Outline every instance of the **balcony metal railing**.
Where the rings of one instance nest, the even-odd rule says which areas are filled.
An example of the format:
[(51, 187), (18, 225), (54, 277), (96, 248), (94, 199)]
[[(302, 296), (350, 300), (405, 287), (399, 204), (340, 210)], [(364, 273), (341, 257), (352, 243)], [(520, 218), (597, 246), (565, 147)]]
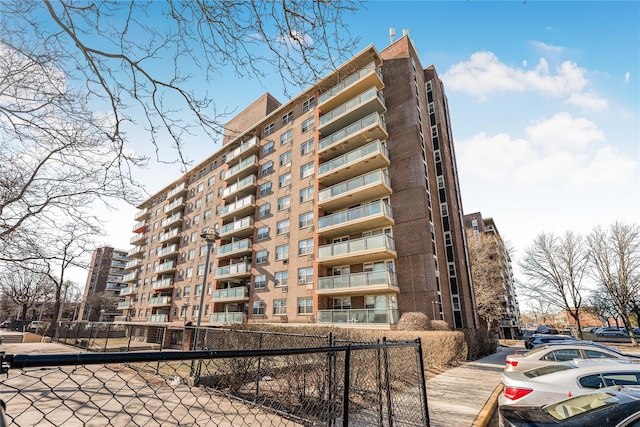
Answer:
[(347, 256), (353, 253), (379, 249), (386, 249), (395, 250), (395, 244), (392, 237), (385, 235), (377, 235), (326, 245), (318, 247), (318, 257), (320, 260), (342, 255)]
[(370, 156), (372, 154), (379, 152), (387, 158), (389, 157), (388, 148), (379, 141), (381, 140), (375, 140), (361, 147), (319, 165), (318, 170), (318, 178), (334, 170), (351, 163), (355, 163), (366, 157)]
[(360, 220), (364, 218), (383, 214), (392, 218), (393, 218), (392, 209), (390, 205), (382, 201), (378, 201), (368, 204), (356, 207), (319, 218), (318, 221), (318, 230), (354, 221)]
[(257, 180), (255, 175), (250, 175), (228, 187), (223, 190), (223, 198), (231, 195), (240, 190), (252, 185), (256, 184)]
[(162, 296), (158, 297), (153, 297), (149, 299), (149, 305), (166, 305), (171, 304), (171, 297), (169, 296)]
[(219, 247), (217, 251), (217, 256), (223, 256), (227, 254), (239, 251), (248, 250), (252, 247), (252, 240), (248, 238), (239, 241), (224, 245)]
[(380, 70), (376, 68), (376, 64), (372, 62), (364, 67), (360, 70), (347, 78), (324, 93), (319, 96), (319, 104), (323, 103), (330, 98), (334, 96), (346, 88), (359, 80), (363, 77), (370, 74), (374, 69), (382, 81), (382, 76)]
[(161, 223), (161, 227), (166, 227), (182, 219), (182, 212), (178, 212), (174, 214), (167, 218), (162, 219)]
[(225, 206), (221, 210), (221, 215), (225, 215), (229, 214), (246, 206), (251, 206), (249, 205), (255, 204), (255, 195), (249, 195), (235, 202)]
[(180, 229), (176, 228), (175, 228), (173, 229), (172, 229), (167, 232), (163, 232), (159, 233), (158, 238), (158, 242), (163, 242), (167, 240), (175, 237), (179, 235)]
[(244, 169), (248, 167), (253, 165), (257, 165), (258, 159), (256, 155), (253, 155), (243, 160), (239, 163), (226, 171), (223, 179), (227, 180), (229, 179)]
[(136, 221), (139, 220), (149, 214), (149, 209), (147, 208), (145, 208), (137, 212), (134, 218)]
[(392, 325), (398, 322), (399, 313), (397, 309), (348, 309), (344, 310), (317, 310), (317, 323), (341, 323), (357, 325)]
[(248, 263), (237, 263), (239, 264), (234, 264), (227, 266), (216, 268), (214, 271), (214, 277), (217, 278), (237, 274), (241, 274), (250, 273), (251, 269), (251, 265)]
[(239, 287), (231, 288), (217, 290), (213, 291), (212, 296), (212, 300), (227, 299), (238, 299), (245, 298), (249, 296), (249, 291), (248, 287), (243, 286)]
[(350, 192), (355, 191), (366, 186), (377, 183), (383, 183), (390, 187), (391, 185), (388, 173), (384, 170), (376, 170), (363, 175), (362, 175), (321, 190), (318, 194), (318, 200), (319, 202)]
[(386, 130), (386, 126), (380, 114), (375, 112), (360, 120), (320, 140), (318, 144), (318, 150), (322, 151), (332, 145), (337, 143), (366, 128), (374, 124), (379, 124), (382, 128)]
[(161, 263), (155, 267), (154, 271), (157, 273), (161, 273), (168, 270), (174, 269), (176, 266), (176, 262), (172, 260), (167, 262)]
[(151, 283), (152, 289), (161, 289), (171, 287), (173, 286), (174, 280), (171, 278), (165, 278), (167, 279), (157, 280), (159, 281), (154, 281)]
[(318, 278), (317, 287), (318, 291), (351, 288), (362, 288), (387, 285), (392, 286), (396, 286), (396, 273), (385, 271), (375, 271), (373, 272), (356, 273), (347, 275), (323, 277)]
[(210, 323), (246, 323), (246, 317), (243, 312), (225, 312), (221, 313), (216, 313), (210, 314), (209, 319)]
[(163, 208), (163, 212), (166, 213), (180, 206), (184, 203), (184, 199), (185, 198), (181, 197), (179, 198), (167, 205)]
[(220, 228), (219, 235), (221, 236), (232, 232), (241, 229), (248, 227), (253, 226), (254, 222), (253, 217), (246, 217), (242, 219), (225, 225)]
[(182, 183), (178, 185), (167, 193), (166, 198), (167, 199), (169, 199), (178, 194), (186, 189), (186, 183), (182, 182), (184, 183)]
[(373, 87), (335, 108), (319, 118), (319, 126), (321, 126), (362, 104), (372, 98), (378, 97), (384, 106), (384, 98), (382, 92), (375, 87)]
[(147, 318), (149, 322), (167, 322), (168, 320), (168, 315), (166, 314), (154, 314), (156, 315), (152, 315)]
[(226, 158), (226, 162), (228, 163), (236, 158), (241, 155), (248, 150), (259, 145), (259, 139), (256, 137), (252, 137), (251, 139), (243, 143), (238, 147), (227, 154)]

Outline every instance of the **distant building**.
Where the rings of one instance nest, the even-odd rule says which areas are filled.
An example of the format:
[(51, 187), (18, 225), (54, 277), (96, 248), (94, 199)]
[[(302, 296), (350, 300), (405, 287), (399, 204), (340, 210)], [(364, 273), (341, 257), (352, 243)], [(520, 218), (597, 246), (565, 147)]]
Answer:
[(501, 302), (500, 317), (497, 321), (497, 325), (501, 331), (501, 336), (508, 339), (514, 338), (519, 329), (520, 317), (520, 313), (510, 257), (508, 252), (505, 247), (504, 242), (492, 218), (483, 218), (481, 212), (464, 215), (464, 222), (466, 227), (472, 229), (475, 234), (481, 233), (485, 233), (493, 235), (497, 244), (497, 256), (502, 270), (501, 275), (503, 280), (502, 287), (504, 291), (500, 296)]
[(78, 320), (99, 321), (113, 321), (115, 316), (122, 314), (118, 309), (118, 303), (125, 300), (120, 294), (121, 289), (127, 286), (123, 279), (126, 272), (125, 267), (132, 260), (127, 255), (127, 251), (115, 249), (111, 247), (103, 247), (94, 250), (79, 312)]

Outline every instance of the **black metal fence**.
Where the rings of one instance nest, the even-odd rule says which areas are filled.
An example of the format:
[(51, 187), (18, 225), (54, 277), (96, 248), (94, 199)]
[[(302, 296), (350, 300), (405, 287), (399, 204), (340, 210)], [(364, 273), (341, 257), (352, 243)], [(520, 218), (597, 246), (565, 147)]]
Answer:
[[(1, 396), (6, 405), (7, 425), (31, 426), (324, 426), (429, 426), (423, 361), (420, 341), (364, 343), (354, 344), (326, 342), (327, 337), (285, 336), (281, 334), (252, 334), (236, 331), (223, 338), (241, 341), (244, 346), (235, 350), (112, 352), (67, 354), (26, 354), (8, 355), (1, 353), (4, 376), (0, 383)], [(204, 342), (222, 341), (222, 334), (206, 332)], [(284, 342), (298, 339), (298, 347), (274, 348)], [(262, 349), (243, 349), (256, 344), (247, 342), (251, 340), (261, 340)], [(325, 339), (325, 345), (313, 347), (303, 343)]]

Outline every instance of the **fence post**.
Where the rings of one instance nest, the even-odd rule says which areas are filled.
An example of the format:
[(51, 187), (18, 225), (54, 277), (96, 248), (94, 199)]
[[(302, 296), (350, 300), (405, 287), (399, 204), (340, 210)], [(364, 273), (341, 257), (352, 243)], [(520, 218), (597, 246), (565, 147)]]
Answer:
[(74, 342), (74, 346), (76, 346), (80, 347), (79, 337), (80, 331), (80, 324), (76, 324), (75, 326), (77, 327), (76, 337)]
[[(377, 389), (379, 406), (378, 404), (379, 422), (379, 427), (384, 425), (383, 393), (382, 370), (381, 364), (382, 362), (382, 356), (380, 348), (377, 348), (376, 351), (377, 356), (376, 371)], [(380, 344), (380, 340), (379, 338), (375, 340), (377, 344)]]
[(430, 421), (427, 402), (427, 398), (426, 383), (424, 373), (424, 364), (421, 341), (420, 337), (416, 338), (417, 346), (417, 356), (418, 370), (420, 386), (421, 398), (423, 409), (423, 419), (425, 427), (430, 427)]
[[(333, 397), (333, 386), (334, 388), (332, 362), (334, 357), (333, 352), (328, 352), (327, 355), (327, 408), (328, 412), (327, 416), (328, 424), (330, 427), (335, 425), (335, 421), (333, 415), (334, 410), (333, 409), (334, 404)], [(328, 337), (328, 346), (331, 347), (333, 346), (333, 337), (332, 332), (329, 332)]]
[(385, 336), (382, 339), (384, 347), (383, 348), (383, 356), (385, 376), (385, 387), (387, 403), (387, 411), (388, 423), (389, 427), (393, 427), (393, 411), (391, 393), (391, 382), (390, 378), (389, 365), (388, 348)]
[[(259, 394), (260, 369), (261, 367), (261, 357), (258, 358), (257, 369), (256, 385), (255, 396), (254, 401), (257, 401)], [(259, 340), (259, 349), (262, 349), (263, 341), (263, 337), (264, 333), (260, 331)]]
[(349, 406), (350, 394), (349, 396), (350, 388), (350, 354), (351, 352), (349, 343), (347, 350), (345, 351), (344, 376), (343, 406), (343, 410), (342, 423), (343, 427), (348, 427), (349, 415)]
[(92, 321), (88, 338), (86, 342), (86, 346), (85, 350), (89, 350), (88, 349), (90, 345), (90, 342), (93, 336), (93, 332), (95, 323), (93, 322)]
[(107, 324), (106, 338), (105, 339), (104, 350), (106, 353), (108, 346), (108, 341), (110, 333), (111, 323)]
[(128, 339), (127, 348), (127, 352), (131, 351), (130, 350), (130, 346), (133, 332), (133, 325), (127, 325), (128, 331), (128, 335), (129, 335)]

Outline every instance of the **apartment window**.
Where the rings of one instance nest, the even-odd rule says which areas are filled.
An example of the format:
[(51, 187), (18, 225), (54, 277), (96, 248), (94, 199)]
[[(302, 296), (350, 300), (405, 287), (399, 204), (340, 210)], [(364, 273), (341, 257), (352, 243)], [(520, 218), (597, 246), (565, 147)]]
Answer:
[(446, 203), (442, 203), (441, 206), (441, 212), (442, 216), (447, 216), (448, 214), (448, 210), (447, 205)]
[(433, 126), (432, 125), (431, 130), (432, 137), (437, 137), (438, 135), (437, 126)]
[(306, 267), (304, 268), (299, 268), (298, 271), (298, 283), (301, 284), (309, 284), (313, 283), (313, 268), (311, 267)]
[(289, 246), (287, 245), (276, 246), (276, 260), (281, 260), (288, 259), (289, 257)]
[(287, 286), (288, 284), (288, 272), (286, 271), (280, 271), (275, 273), (275, 286)]
[(266, 277), (265, 273), (260, 275), (256, 275), (254, 281), (254, 289), (264, 289), (266, 286)]
[(277, 204), (277, 210), (279, 211), (290, 208), (290, 196), (288, 195), (278, 199)]
[(285, 166), (290, 165), (292, 157), (292, 151), (290, 150), (285, 153), (281, 155), (280, 156), (279, 161), (279, 165), (281, 166)]
[(260, 250), (256, 252), (256, 264), (262, 264), (267, 263), (268, 255), (268, 251), (266, 250)]
[(279, 188), (283, 188), (291, 185), (291, 174), (290, 172), (280, 176), (279, 179), (278, 184), (279, 182)]
[(314, 139), (309, 139), (311, 140), (306, 141), (301, 144), (301, 155), (305, 155), (312, 152), (314, 148)]
[(200, 296), (200, 295), (202, 291), (202, 285), (200, 284), (195, 286), (194, 296), (196, 297)]
[(345, 298), (334, 298), (333, 301), (333, 309), (351, 309), (351, 300), (350, 296)]
[(186, 219), (185, 224), (184, 222), (184, 227), (185, 229), (190, 228), (191, 224), (191, 220), (190, 219)]
[(435, 150), (434, 152), (434, 156), (435, 162), (439, 162), (441, 161), (441, 157), (440, 150)]
[(281, 146), (289, 144), (293, 142), (293, 138), (292, 134), (293, 134), (292, 130), (289, 130), (281, 135), (280, 138)]
[(282, 117), (282, 124), (283, 126), (293, 121), (293, 111), (290, 111)]
[(270, 182), (266, 182), (260, 185), (260, 197), (263, 197), (271, 193), (272, 189), (272, 183)]
[(303, 102), (302, 107), (302, 111), (303, 113), (308, 111), (314, 108), (315, 106), (315, 97), (312, 97), (307, 100)]
[(314, 188), (313, 186), (309, 186), (300, 190), (300, 203), (303, 203), (309, 201), (313, 199), (314, 192)]
[(258, 218), (263, 218), (269, 215), (270, 215), (270, 203), (266, 203), (266, 204), (260, 206), (259, 209), (258, 214)]
[(437, 177), (438, 188), (440, 189), (444, 188), (444, 177), (441, 175)]
[(192, 277), (193, 273), (193, 269), (192, 267), (188, 267), (186, 270), (186, 276), (184, 276), (188, 279)]
[(264, 133), (263, 131), (264, 137), (265, 137), (273, 133), (275, 129), (275, 124), (273, 123), (271, 123), (264, 128)]
[(263, 146), (262, 151), (262, 156), (267, 155), (274, 151), (274, 145), (275, 145), (274, 141), (269, 141)]
[(265, 315), (266, 304), (262, 301), (253, 301), (252, 315), (257, 316), (261, 316)]
[(267, 239), (269, 236), (269, 227), (267, 226), (262, 227), (258, 228), (257, 235), (257, 240), (259, 241)]
[(312, 210), (311, 212), (307, 212), (300, 215), (299, 218), (299, 227), (300, 229), (308, 227), (310, 227), (313, 225), (314, 215)]
[(199, 183), (197, 186), (197, 192), (199, 193), (203, 191), (204, 187), (204, 183)]
[(220, 205), (216, 205), (215, 210), (215, 214), (218, 215), (220, 214)]
[(216, 167), (217, 169), (217, 160), (214, 160), (210, 165), (209, 171), (213, 171)]
[(203, 246), (201, 246), (199, 250), (199, 257), (202, 257), (206, 255), (207, 251), (207, 246), (205, 245)]
[(298, 310), (297, 308), (297, 313), (300, 315), (312, 315), (313, 313), (313, 303), (312, 298), (299, 298), (297, 304)]
[(286, 315), (286, 309), (287, 303), (286, 299), (277, 299), (279, 300), (274, 300), (273, 314), (276, 315)]
[(198, 233), (199, 232), (195, 231), (191, 233), (191, 237), (190, 241), (193, 242), (195, 242), (198, 238)]
[(213, 192), (209, 192), (205, 197), (205, 201), (206, 203), (210, 203), (213, 199)]
[(188, 258), (189, 260), (193, 260), (195, 257), (195, 249), (190, 249), (188, 253)]
[(200, 215), (198, 214), (194, 216), (193, 219), (192, 225), (194, 225), (194, 226), (198, 223), (200, 219)]
[(201, 276), (204, 275), (205, 271), (205, 264), (202, 264), (197, 266), (197, 276)]
[(221, 197), (222, 193), (223, 193), (223, 189), (222, 187), (218, 187), (217, 192), (217, 196), (220, 197)]
[(288, 219), (277, 222), (276, 229), (276, 233), (277, 235), (281, 235), (289, 232), (289, 229), (290, 223), (289, 219)]
[(261, 176), (264, 176), (273, 172), (274, 171), (273, 166), (273, 161), (270, 161), (262, 165), (261, 172)]
[(313, 117), (309, 119), (302, 122), (301, 127), (301, 131), (302, 133), (306, 133), (308, 131), (313, 129), (314, 127), (314, 122), (315, 118)]
[(183, 239), (183, 246), (184, 246), (188, 245), (189, 241), (189, 236), (184, 236)]
[(203, 219), (205, 220), (203, 221), (209, 220), (212, 214), (212, 210), (211, 209), (207, 209), (208, 210), (205, 210)]
[(301, 166), (300, 171), (300, 178), (302, 179), (313, 176), (314, 172), (314, 162), (311, 162)]
[(299, 256), (313, 254), (313, 239), (308, 239), (300, 241), (299, 240), (298, 254)]

